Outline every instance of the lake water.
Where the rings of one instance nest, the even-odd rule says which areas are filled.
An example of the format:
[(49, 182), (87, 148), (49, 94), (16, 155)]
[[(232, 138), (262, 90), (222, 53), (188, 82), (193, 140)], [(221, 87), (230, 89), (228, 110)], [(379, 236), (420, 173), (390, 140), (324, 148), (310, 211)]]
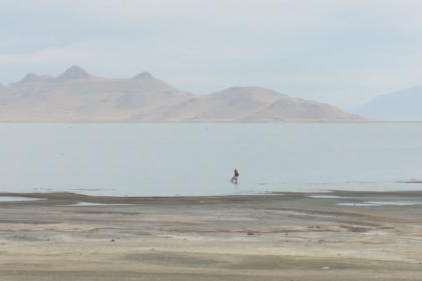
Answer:
[[(0, 124), (0, 191), (37, 192), (67, 191), (88, 194), (129, 195), (211, 195), (258, 193), (276, 191), (317, 191), (333, 189), (354, 190), (422, 190), (422, 184), (405, 184), (398, 181), (422, 178), (422, 123), (381, 123), (377, 124)], [(240, 183), (236, 186), (229, 182), (234, 167), (240, 171)]]

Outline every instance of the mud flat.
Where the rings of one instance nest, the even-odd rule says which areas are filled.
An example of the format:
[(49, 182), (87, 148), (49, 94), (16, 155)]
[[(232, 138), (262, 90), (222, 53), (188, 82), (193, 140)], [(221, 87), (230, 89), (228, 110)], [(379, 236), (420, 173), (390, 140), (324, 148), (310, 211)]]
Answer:
[(422, 280), (422, 192), (346, 192), (334, 191), (329, 193), (285, 193), (249, 196), (199, 197), (125, 197), (89, 196), (70, 193), (25, 194), (3, 193), (0, 197), (17, 197), (43, 200), (0, 201), (0, 275), (2, 281), (33, 280), (196, 280), (293, 280), (297, 281), (398, 280)]

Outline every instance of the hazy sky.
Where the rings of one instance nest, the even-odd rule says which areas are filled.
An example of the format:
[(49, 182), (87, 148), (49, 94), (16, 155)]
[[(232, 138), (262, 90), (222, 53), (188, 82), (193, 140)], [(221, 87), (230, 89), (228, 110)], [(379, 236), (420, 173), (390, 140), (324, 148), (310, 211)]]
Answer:
[(121, 77), (130, 77), (141, 71), (148, 71), (179, 88), (198, 93), (207, 93), (235, 85), (257, 85), (272, 88), (290, 95), (333, 103), (347, 108), (365, 101), (372, 96), (403, 88), (422, 84), (422, 1), (417, 0), (64, 0), (0, 0), (0, 82), (7, 83), (18, 80), (28, 72), (55, 75), (74, 63), (100, 76)]

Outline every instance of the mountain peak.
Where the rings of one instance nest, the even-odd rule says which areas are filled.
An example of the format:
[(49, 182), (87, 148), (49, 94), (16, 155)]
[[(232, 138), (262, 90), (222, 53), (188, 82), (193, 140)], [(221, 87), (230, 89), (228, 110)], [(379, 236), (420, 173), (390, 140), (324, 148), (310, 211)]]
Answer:
[(147, 72), (144, 72), (140, 73), (133, 77), (133, 79), (150, 79), (154, 78), (151, 73)]
[(82, 68), (80, 66), (74, 65), (73, 65), (64, 72), (57, 78), (60, 79), (64, 80), (79, 79), (87, 79), (92, 77), (91, 75)]

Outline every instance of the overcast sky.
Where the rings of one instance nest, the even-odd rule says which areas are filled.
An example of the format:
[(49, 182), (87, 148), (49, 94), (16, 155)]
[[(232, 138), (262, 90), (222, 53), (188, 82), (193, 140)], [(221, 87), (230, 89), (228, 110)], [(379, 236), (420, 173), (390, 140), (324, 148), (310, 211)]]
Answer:
[(271, 88), (289, 95), (327, 102), (347, 108), (366, 101), (371, 97), (395, 90), (422, 84), (422, 1), (418, 0), (0, 0), (0, 82), (6, 84), (20, 79), (28, 72), (55, 75), (76, 63), (95, 75), (111, 77), (129, 77), (143, 71), (147, 71), (179, 88), (201, 94), (216, 91), (226, 87), (256, 85)]

